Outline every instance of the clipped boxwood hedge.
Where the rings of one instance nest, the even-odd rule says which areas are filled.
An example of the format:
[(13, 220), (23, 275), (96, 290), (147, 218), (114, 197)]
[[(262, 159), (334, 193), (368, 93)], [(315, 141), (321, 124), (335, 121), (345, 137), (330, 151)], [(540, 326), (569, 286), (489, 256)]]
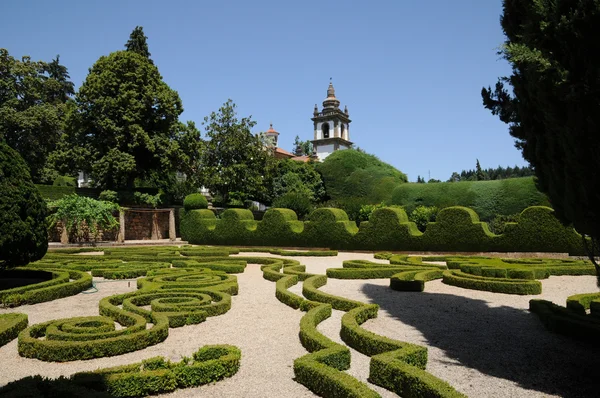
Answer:
[(17, 313), (8, 313), (6, 314), (0, 314), (0, 347), (17, 338), (18, 334), (28, 326), (28, 318), (27, 314)]
[[(305, 222), (298, 221), (294, 213), (288, 209), (269, 209), (262, 221), (255, 221), (251, 212), (243, 209), (228, 209), (218, 221), (210, 210), (191, 210), (181, 212), (181, 224), (182, 238), (194, 244), (209, 244), (324, 247), (336, 249), (427, 251), (451, 251), (552, 252), (568, 253), (572, 255), (585, 255), (581, 236), (572, 228), (563, 226), (554, 216), (552, 209), (538, 206), (525, 209), (520, 216), (518, 223), (508, 223), (502, 236), (490, 232), (487, 224), (480, 221), (478, 216), (472, 209), (454, 206), (442, 209), (434, 222), (429, 223), (424, 233), (420, 232), (414, 223), (409, 222), (405, 210), (397, 208), (381, 208), (374, 211), (369, 220), (361, 223), (359, 229), (342, 209), (323, 208), (313, 211)], [(302, 255), (294, 252), (282, 252), (281, 255)]]
[(241, 352), (236, 346), (222, 345), (214, 345), (212, 346), (204, 346), (194, 353), (192, 359), (184, 358), (180, 363), (172, 363), (162, 357), (154, 357), (135, 364), (102, 369), (92, 372), (75, 373), (71, 378), (74, 383), (98, 391), (105, 391), (115, 397), (136, 397), (169, 392), (179, 388), (186, 388), (198, 386), (218, 381), (224, 378), (233, 376), (239, 369), (241, 357)]
[(486, 181), (474, 181), (428, 184), (409, 183), (400, 185), (393, 190), (391, 204), (403, 206), (409, 214), (418, 206), (434, 206), (441, 209), (452, 206), (462, 206), (472, 208), (484, 220), (489, 221), (497, 215), (509, 215), (516, 214), (531, 206), (548, 206), (549, 202), (545, 195), (537, 190), (533, 177), (523, 177), (510, 179)]
[(205, 196), (199, 193), (192, 193), (194, 194), (187, 195), (184, 199), (183, 205), (186, 211), (200, 209), (208, 209), (208, 202)]

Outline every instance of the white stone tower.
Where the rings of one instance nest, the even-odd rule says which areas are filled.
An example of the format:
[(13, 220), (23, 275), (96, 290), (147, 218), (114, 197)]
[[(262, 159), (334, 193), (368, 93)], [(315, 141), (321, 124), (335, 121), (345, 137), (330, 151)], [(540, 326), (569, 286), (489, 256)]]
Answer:
[(335, 151), (350, 148), (352, 144), (349, 137), (349, 125), (351, 122), (347, 107), (343, 111), (339, 108), (340, 102), (335, 96), (335, 91), (331, 81), (327, 91), (327, 97), (323, 102), (323, 109), (320, 113), (316, 104), (315, 106), (312, 120), (314, 125), (314, 140), (312, 141), (314, 152), (317, 156), (319, 161), (323, 161), (326, 157)]

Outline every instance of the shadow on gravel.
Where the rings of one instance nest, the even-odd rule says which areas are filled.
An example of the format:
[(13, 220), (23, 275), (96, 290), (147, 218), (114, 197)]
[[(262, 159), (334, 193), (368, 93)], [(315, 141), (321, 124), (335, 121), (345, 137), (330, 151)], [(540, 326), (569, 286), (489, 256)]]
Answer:
[(600, 349), (547, 331), (536, 316), (527, 311), (505, 306), (490, 308), (485, 301), (447, 294), (400, 292), (394, 291), (384, 286), (365, 284), (362, 290), (374, 303), (380, 304), (380, 308), (405, 324), (412, 326), (422, 333), (429, 345), (443, 350), (447, 356), (459, 362), (462, 366), (475, 369), (488, 375), (509, 380), (519, 384), (523, 388), (564, 397), (586, 397), (597, 396), (600, 392), (598, 373), (598, 366), (600, 362)]

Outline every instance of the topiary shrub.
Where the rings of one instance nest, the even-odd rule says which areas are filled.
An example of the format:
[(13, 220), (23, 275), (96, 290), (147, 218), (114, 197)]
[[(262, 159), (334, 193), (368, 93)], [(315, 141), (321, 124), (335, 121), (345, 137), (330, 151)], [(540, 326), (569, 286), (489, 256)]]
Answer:
[(74, 177), (66, 176), (58, 176), (53, 182), (53, 186), (70, 187), (77, 187), (77, 182), (75, 178)]
[(185, 210), (208, 209), (208, 202), (205, 196), (199, 193), (194, 193), (186, 196), (183, 202), (184, 208)]
[(251, 244), (255, 238), (255, 232), (257, 225), (252, 212), (246, 209), (227, 209), (221, 214), (221, 218), (216, 224), (214, 235), (215, 239), (219, 244), (234, 245), (244, 245)]
[(518, 223), (507, 223), (505, 227), (505, 233), (499, 237), (498, 246), (500, 251), (552, 252), (559, 252), (568, 253), (572, 255), (585, 255), (582, 243), (581, 237), (573, 228), (564, 226), (560, 222), (554, 215), (554, 210), (550, 208), (541, 206), (534, 206), (526, 209), (520, 214)]
[(489, 251), (493, 246), (497, 236), (491, 233), (488, 228), (486, 223), (480, 222), (478, 215), (471, 209), (457, 206), (442, 209), (439, 213), (435, 222), (430, 222), (425, 232), (421, 238), (423, 242), (423, 247), (428, 250), (443, 251)]
[(0, 142), (0, 269), (23, 265), (41, 258), (46, 254), (48, 246), (47, 223), (46, 225), (47, 206), (32, 181), (27, 165), (18, 153), (4, 143)]
[(217, 223), (217, 220), (213, 211), (208, 209), (185, 210), (185, 209), (180, 212), (180, 231), (182, 240), (188, 241), (191, 244), (207, 244), (214, 243), (215, 238), (213, 233)]
[(305, 245), (315, 247), (326, 247), (338, 249), (351, 247), (353, 238), (358, 231), (355, 221), (349, 221), (347, 214), (342, 209), (328, 208), (321, 208), (312, 212), (305, 223), (304, 230), (302, 234), (302, 238)]
[(289, 209), (281, 208), (271, 208), (265, 212), (262, 220), (258, 223), (256, 231), (257, 238), (256, 243), (262, 245), (285, 246), (296, 246), (302, 232), (304, 228), (304, 224), (298, 220), (294, 211)]
[(409, 221), (405, 211), (402, 208), (394, 207), (374, 209), (369, 221), (362, 222), (358, 233), (354, 238), (355, 245), (363, 249), (372, 250), (419, 250), (420, 240), (416, 238), (422, 235), (414, 223)]

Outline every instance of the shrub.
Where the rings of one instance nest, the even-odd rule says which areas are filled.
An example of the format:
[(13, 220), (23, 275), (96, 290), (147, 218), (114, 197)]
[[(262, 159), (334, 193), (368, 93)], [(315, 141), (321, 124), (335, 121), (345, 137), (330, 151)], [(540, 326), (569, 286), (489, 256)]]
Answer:
[(471, 209), (457, 206), (445, 208), (440, 211), (435, 222), (430, 222), (427, 227), (426, 233), (421, 236), (423, 246), (429, 250), (435, 250), (442, 251), (446, 250), (459, 251), (486, 251), (493, 247), (495, 236), (487, 229), (487, 224), (479, 222), (478, 215)]
[(507, 223), (517, 223), (519, 219), (519, 214), (513, 214), (511, 215), (497, 215), (488, 222), (488, 226), (491, 232), (497, 235), (502, 235), (505, 231)]
[(408, 217), (402, 208), (392, 207), (387, 207), (374, 210), (369, 221), (362, 222), (359, 230), (353, 240), (354, 245), (363, 249), (374, 250), (419, 250), (421, 247), (421, 242), (419, 238), (422, 234), (413, 223), (408, 221)]
[(210, 244), (215, 242), (214, 232), (217, 222), (217, 220), (213, 211), (208, 209), (185, 210), (185, 209), (180, 212), (180, 228), (181, 238), (191, 244)]
[(208, 209), (208, 202), (205, 196), (199, 193), (194, 193), (186, 196), (183, 202), (184, 208), (186, 211), (200, 209)]
[(97, 240), (100, 230), (108, 231), (116, 229), (119, 225), (112, 213), (119, 210), (119, 206), (114, 203), (96, 200), (91, 198), (71, 194), (51, 203), (51, 206), (56, 207), (56, 211), (49, 217), (50, 225), (54, 226), (60, 221), (66, 229), (69, 234), (73, 236), (77, 241), (88, 240)]
[(306, 221), (302, 237), (304, 244), (314, 247), (344, 248), (348, 248), (352, 246), (352, 239), (358, 230), (355, 222), (349, 220), (347, 215), (342, 209), (326, 208), (320, 208), (312, 212)]
[(370, 203), (377, 203), (390, 200), (393, 187), (407, 181), (406, 175), (392, 166), (380, 160), (375, 156), (351, 149), (342, 151), (335, 151), (322, 162), (316, 165), (316, 169), (322, 176), (328, 196), (335, 201), (352, 198), (364, 198), (361, 204)]
[(6, 314), (0, 314), (0, 347), (6, 344), (16, 338), (20, 332), (26, 328), (28, 324), (28, 317), (26, 314), (18, 313), (8, 313)]
[(98, 199), (102, 201), (110, 202), (114, 203), (118, 203), (118, 196), (117, 192), (110, 190), (105, 190), (101, 192), (100, 193)]
[(362, 205), (359, 211), (358, 217), (354, 220), (360, 223), (364, 221), (368, 221), (370, 218), (374, 210), (385, 207), (385, 203), (382, 203), (373, 205), (370, 204)]
[(409, 220), (415, 223), (420, 232), (424, 232), (429, 222), (435, 222), (439, 209), (434, 206), (429, 207), (425, 206), (418, 206), (410, 213)]
[(58, 176), (53, 182), (53, 186), (68, 187), (77, 187), (77, 182), (76, 178), (68, 176)]
[(312, 210), (313, 206), (309, 197), (305, 195), (293, 192), (289, 192), (277, 198), (273, 202), (273, 208), (284, 208), (292, 210), (295, 212), (299, 219), (304, 219)]
[(524, 295), (541, 294), (542, 290), (542, 286), (540, 282), (536, 280), (525, 280), (501, 278), (478, 276), (455, 270), (448, 270), (443, 273), (443, 282), (449, 285), (470, 289), (488, 291), (498, 293)]
[(11, 148), (6, 143), (0, 142), (0, 269), (23, 265), (41, 258), (45, 255), (48, 247), (48, 240), (46, 219), (47, 211), (46, 204), (32, 182), (27, 165), (18, 153)]
[(445, 183), (427, 184), (410, 183), (397, 186), (392, 193), (391, 204), (403, 206), (409, 214), (418, 206), (435, 206), (441, 209), (453, 206), (462, 206), (472, 208), (482, 220), (487, 221), (498, 215), (509, 215), (518, 213), (530, 206), (548, 206), (549, 203), (545, 195), (538, 191), (532, 177), (487, 181), (472, 181)]
[(161, 197), (160, 193), (153, 195), (152, 195), (148, 193), (144, 193), (137, 191), (135, 192), (134, 193), (134, 200), (136, 204), (143, 205), (147, 205), (151, 206), (155, 208), (162, 203)]

